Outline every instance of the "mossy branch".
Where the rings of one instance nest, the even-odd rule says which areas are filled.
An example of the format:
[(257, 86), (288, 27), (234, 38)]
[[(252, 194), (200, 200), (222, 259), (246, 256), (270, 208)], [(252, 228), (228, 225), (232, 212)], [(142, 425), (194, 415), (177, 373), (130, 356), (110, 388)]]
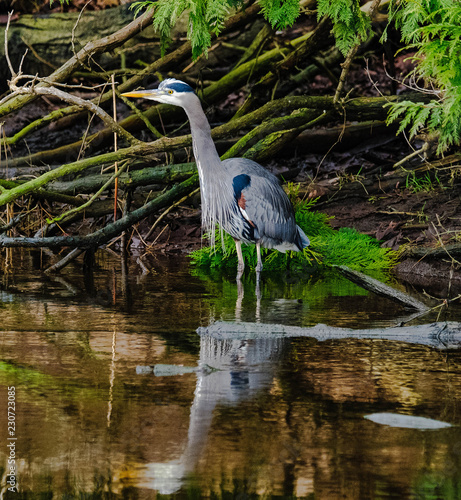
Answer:
[[(196, 167), (194, 162), (186, 163), (144, 168), (135, 170), (135, 164), (130, 165), (130, 172), (123, 172), (118, 178), (120, 187), (133, 189), (139, 186), (144, 186), (152, 184), (170, 184), (185, 180), (196, 172)], [(53, 192), (66, 194), (87, 193), (92, 193), (101, 188), (112, 176), (111, 174), (96, 174), (82, 176), (70, 181), (54, 181), (48, 186)]]
[[(45, 82), (39, 84), (40, 87), (46, 87), (55, 83), (64, 81), (85, 61), (97, 54), (111, 50), (121, 45), (136, 34), (141, 30), (150, 25), (154, 14), (153, 10), (149, 10), (126, 26), (114, 33), (108, 36), (95, 41), (88, 42), (82, 49), (48, 77)], [(25, 105), (35, 99), (38, 94), (27, 94), (15, 95), (11, 98), (7, 98), (0, 106), (0, 117), (20, 109)]]
[(170, 151), (180, 146), (191, 146), (191, 136), (183, 136), (176, 138), (163, 138), (151, 143), (145, 143), (137, 144), (128, 148), (124, 148), (120, 149), (116, 152), (107, 153), (67, 164), (45, 173), (38, 177), (6, 191), (0, 194), (0, 206), (13, 201), (19, 197), (30, 194), (48, 183), (65, 175), (77, 173), (94, 166), (109, 164), (116, 162), (165, 151)]
[(197, 188), (199, 181), (197, 173), (185, 181), (175, 186), (165, 193), (152, 200), (142, 207), (131, 212), (114, 222), (95, 232), (85, 236), (64, 236), (37, 238), (12, 238), (6, 237), (0, 238), (0, 247), (10, 248), (13, 247), (40, 247), (57, 248), (66, 247), (95, 248), (106, 243), (113, 238), (120, 234), (129, 227), (151, 214), (156, 212), (172, 204), (176, 200), (184, 196)]
[(122, 127), (113, 120), (113, 118), (100, 107), (93, 102), (79, 97), (54, 87), (41, 87), (32, 83), (32, 85), (17, 86), (14, 81), (9, 85), (13, 91), (19, 95), (37, 95), (54, 96), (61, 100), (87, 110), (99, 117), (110, 130), (124, 138), (129, 144), (135, 144), (140, 142)]
[[(118, 86), (118, 92), (122, 93), (133, 89), (147, 78), (159, 71), (166, 71), (177, 66), (185, 59), (190, 56), (191, 50), (191, 44), (188, 40), (171, 53), (155, 61), (147, 66), (141, 71)], [(17, 143), (29, 134), (59, 119), (79, 112), (81, 107), (75, 106), (69, 106), (54, 111), (43, 117), (32, 122), (11, 137), (4, 137), (2, 140), (5, 145), (12, 145)], [(243, 11), (238, 13), (227, 20), (224, 28), (221, 33), (223, 34), (233, 30), (252, 19), (259, 12), (259, 4), (254, 4)], [(125, 122), (121, 122), (121, 126), (128, 130), (131, 126), (137, 127), (144, 126), (144, 122), (137, 117), (131, 117)], [(110, 90), (92, 100), (93, 103), (101, 105), (112, 99), (112, 90)], [(8, 109), (4, 110), (0, 104), (0, 116), (16, 110), (14, 103), (11, 99)], [(111, 38), (107, 37), (95, 42), (91, 42), (98, 45), (98, 50), (103, 52), (104, 41)], [(55, 72), (47, 78), (47, 82), (51, 82), (63, 81), (66, 77), (55, 78)], [(136, 20), (143, 27), (149, 24), (150, 20), (146, 18), (145, 22), (140, 18)], [(21, 108), (26, 102), (19, 101), (17, 110)], [(147, 121), (152, 117), (147, 116)]]
[(70, 210), (52, 219), (47, 219), (47, 223), (50, 224), (58, 222), (84, 210), (90, 206), (101, 194), (104, 190), (108, 188), (114, 181), (128, 166), (128, 162), (126, 162), (121, 166), (120, 166), (117, 172), (111, 176), (109, 180), (105, 182), (97, 192), (88, 200), (81, 205)]
[[(97, 165), (109, 164), (122, 160), (144, 157), (162, 152), (173, 151), (178, 148), (189, 147), (192, 142), (190, 135), (171, 138), (165, 137), (149, 143), (141, 143), (127, 148), (123, 148), (116, 152), (107, 153), (61, 166), (19, 186), (10, 189), (0, 194), (0, 206), (15, 200), (19, 197), (33, 192), (48, 183), (65, 175), (76, 173)], [(276, 111), (278, 105), (285, 103), (290, 106), (301, 106), (321, 110), (319, 117), (323, 117), (323, 110), (333, 109), (333, 99), (329, 97), (290, 97), (273, 102), (249, 115), (215, 128), (211, 133), (215, 140), (225, 137), (239, 129), (242, 124), (249, 125), (266, 114), (268, 115)], [(363, 98), (353, 99), (344, 104), (346, 110), (350, 119), (382, 119), (387, 114), (383, 106), (386, 102), (399, 100), (398, 95), (384, 98), (379, 97), (373, 98)], [(304, 129), (300, 127), (295, 135)], [(417, 95), (417, 99), (422, 99), (422, 95)], [(311, 126), (308, 121), (306, 126)], [(409, 99), (408, 95), (404, 98)]]
[[(243, 137), (233, 146), (226, 152), (225, 157), (228, 158), (242, 155), (244, 150), (248, 149), (257, 142), (267, 138), (267, 136), (275, 132), (288, 129), (295, 129), (299, 128), (299, 132), (303, 130), (302, 126), (312, 121), (318, 114), (318, 110), (314, 109), (298, 109), (288, 116), (273, 118), (262, 123)], [(280, 105), (278, 109), (283, 109)], [(238, 121), (243, 121), (241, 117)], [(268, 151), (268, 155), (272, 154)]]

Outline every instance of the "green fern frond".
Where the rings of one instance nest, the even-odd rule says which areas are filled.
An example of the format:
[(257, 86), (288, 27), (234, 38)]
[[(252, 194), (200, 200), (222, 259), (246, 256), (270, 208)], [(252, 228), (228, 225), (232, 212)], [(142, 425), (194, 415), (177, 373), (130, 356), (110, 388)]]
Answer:
[(324, 16), (329, 16), (333, 24), (332, 31), (336, 41), (337, 47), (345, 56), (352, 47), (358, 43), (367, 39), (371, 30), (371, 21), (368, 15), (360, 10), (360, 2), (356, 0), (318, 0), (317, 6), (318, 20)]
[(402, 40), (416, 50), (416, 54), (411, 58), (415, 66), (413, 74), (415, 79), (425, 82), (426, 86), (434, 92), (435, 97), (429, 104), (411, 103), (390, 104), (388, 123), (401, 119), (398, 132), (409, 129), (410, 136), (414, 136), (421, 128), (426, 127), (430, 133), (438, 135), (439, 140), (437, 151), (440, 154), (453, 145), (459, 145), (461, 141), (461, 67), (459, 63), (461, 55), (461, 3), (451, 0), (392, 0), (390, 10), (390, 18), (401, 31)]
[(300, 4), (299, 0), (260, 0), (259, 3), (261, 7), (261, 11), (264, 17), (271, 25), (275, 29), (281, 30), (293, 24), (299, 15), (300, 11)]

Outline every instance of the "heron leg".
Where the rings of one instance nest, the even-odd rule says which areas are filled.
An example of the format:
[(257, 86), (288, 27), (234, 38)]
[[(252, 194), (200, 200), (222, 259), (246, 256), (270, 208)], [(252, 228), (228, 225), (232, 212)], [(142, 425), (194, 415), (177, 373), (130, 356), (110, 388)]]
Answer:
[(242, 244), (240, 240), (235, 240), (236, 250), (238, 259), (237, 274), (237, 280), (240, 280), (243, 274), (244, 269), (245, 265), (242, 252), (241, 244)]
[(261, 254), (261, 247), (259, 242), (256, 242), (257, 259), (256, 272), (259, 273), (262, 271), (263, 267), (262, 259)]

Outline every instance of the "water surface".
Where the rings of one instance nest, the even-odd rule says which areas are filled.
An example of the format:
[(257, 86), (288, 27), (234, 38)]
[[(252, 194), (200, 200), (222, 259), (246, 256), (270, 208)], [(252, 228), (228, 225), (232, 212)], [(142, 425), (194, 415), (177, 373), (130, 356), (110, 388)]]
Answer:
[[(170, 498), (461, 499), (461, 433), (460, 429), (461, 359), (460, 351), (382, 339), (338, 339), (321, 342), (309, 337), (280, 338), (222, 339), (197, 333), (217, 321), (274, 324), (307, 328), (318, 324), (359, 329), (393, 326), (409, 316), (402, 308), (366, 292), (334, 273), (291, 279), (286, 275), (266, 275), (258, 293), (251, 273), (239, 289), (231, 276), (194, 272), (183, 258), (157, 258), (151, 274), (143, 277), (134, 263), (123, 271), (118, 260), (103, 252), (97, 254), (97, 266), (92, 275), (84, 276), (78, 265), (64, 270), (59, 276), (47, 277), (41, 271), (47, 257), (38, 252), (26, 252), (17, 254), (14, 272), (3, 273), (0, 295), (0, 461), (3, 491), (8, 498)], [(9, 387), (15, 387), (17, 493), (7, 492), (8, 418), (6, 408)], [(385, 412), (429, 418), (448, 423), (453, 427), (429, 430), (397, 427), (372, 421), (365, 416)], [(419, 323), (461, 319), (461, 311), (455, 307), (420, 318)], [(155, 365), (169, 365), (173, 369), (156, 369)]]

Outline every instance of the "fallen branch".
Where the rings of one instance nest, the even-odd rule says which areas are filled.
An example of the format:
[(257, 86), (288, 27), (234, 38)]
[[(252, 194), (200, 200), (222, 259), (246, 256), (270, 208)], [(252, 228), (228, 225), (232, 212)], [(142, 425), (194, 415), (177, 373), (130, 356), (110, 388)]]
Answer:
[(188, 146), (192, 143), (190, 135), (172, 139), (165, 137), (151, 143), (145, 143), (137, 144), (128, 148), (119, 149), (118, 151), (104, 154), (67, 164), (45, 173), (38, 177), (16, 187), (0, 193), (0, 206), (15, 200), (19, 197), (29, 194), (51, 181), (59, 178), (65, 175), (77, 173), (91, 167), (107, 164), (143, 156), (160, 152), (170, 151), (179, 145)]
[(198, 173), (187, 180), (177, 185), (167, 192), (152, 200), (142, 207), (131, 212), (114, 222), (95, 232), (85, 236), (64, 236), (37, 238), (10, 238), (6, 237), (0, 238), (0, 248), (25, 247), (36, 247), (57, 248), (66, 247), (95, 248), (106, 243), (134, 224), (151, 214), (163, 208), (172, 204), (177, 199), (196, 189), (198, 185)]
[[(133, 189), (139, 186), (145, 186), (153, 184), (160, 184), (164, 185), (182, 181), (188, 178), (196, 172), (196, 167), (194, 162), (177, 164), (153, 167), (148, 167), (134, 171), (133, 165), (130, 165), (130, 172), (123, 173), (118, 177), (119, 181), (119, 187)], [(70, 181), (54, 181), (49, 184), (48, 188), (57, 193), (72, 194), (92, 193), (100, 189), (112, 176), (111, 174), (96, 174), (83, 176)]]
[[(177, 67), (180, 62), (190, 56), (191, 50), (191, 42), (187, 41), (174, 51), (167, 55), (155, 61), (126, 81), (119, 85), (117, 91), (121, 93), (131, 90), (143, 82), (146, 78), (160, 71), (165, 71), (173, 67)], [(29, 134), (57, 120), (79, 112), (80, 108), (75, 106), (72, 106), (56, 110), (41, 118), (32, 122), (11, 137), (6, 137), (2, 139), (6, 145), (10, 145), (15, 144)], [(249, 21), (256, 16), (260, 9), (259, 3), (255, 3), (241, 12), (231, 17), (227, 22), (220, 34), (224, 34), (235, 29), (241, 25)], [(122, 120), (121, 124), (125, 129), (129, 129), (133, 123), (139, 127), (144, 123), (144, 118), (134, 117), (130, 117), (126, 122)], [(113, 91), (109, 90), (100, 97), (93, 99), (93, 102), (101, 105), (112, 99)], [(63, 81), (65, 78), (57, 80), (53, 77), (54, 73), (47, 78), (48, 82), (59, 81)], [(0, 116), (14, 110), (14, 108), (2, 113), (2, 108), (0, 105)], [(139, 17), (136, 21), (141, 23), (144, 27), (143, 21)], [(99, 41), (102, 45), (104, 40), (111, 38), (105, 37)], [(151, 19), (145, 19), (147, 26)], [(103, 130), (101, 139), (105, 136)], [(98, 51), (103, 52), (103, 47)], [(150, 119), (147, 115), (145, 119)], [(81, 143), (77, 143), (78, 148)], [(124, 39), (121, 44), (125, 42)]]
[[(46, 87), (54, 83), (63, 81), (69, 77), (84, 61), (100, 53), (111, 50), (121, 45), (151, 23), (154, 13), (154, 9), (150, 9), (126, 26), (114, 33), (108, 36), (95, 41), (88, 42), (82, 49), (59, 68), (47, 77), (47, 83), (43, 82), (38, 85), (42, 87)], [(17, 111), (37, 97), (37, 94), (29, 94), (25, 95), (16, 95), (4, 101), (0, 106), (0, 117), (5, 115), (13, 111)]]
[(130, 144), (135, 144), (140, 142), (122, 127), (115, 122), (113, 118), (100, 107), (91, 101), (83, 99), (79, 97), (61, 90), (54, 87), (42, 87), (38, 85), (33, 81), (23, 86), (16, 86), (16, 80), (25, 76), (14, 78), (9, 87), (18, 95), (38, 95), (53, 96), (65, 102), (70, 103), (80, 108), (85, 109), (99, 117), (111, 131), (118, 134), (126, 140)]
[(402, 258), (410, 257), (419, 258), (417, 259), (426, 258), (431, 259), (444, 257), (445, 258), (453, 256), (461, 259), (461, 243), (454, 243), (452, 244), (447, 244), (443, 246), (435, 248), (420, 247), (416, 247), (406, 246), (402, 254)]
[(307, 337), (316, 339), (321, 342), (329, 340), (356, 339), (374, 339), (394, 341), (425, 345), (439, 349), (455, 349), (461, 347), (461, 324), (456, 322), (438, 323), (412, 326), (368, 329), (357, 330), (353, 329), (332, 327), (322, 324), (318, 324), (313, 327), (301, 327), (271, 324), (236, 322), (217, 322), (205, 327), (200, 327), (197, 331), (199, 335), (212, 337), (221, 340), (241, 340), (270, 339), (294, 337)]
[(426, 305), (416, 299), (385, 284), (360, 272), (353, 270), (346, 266), (335, 266), (335, 269), (349, 280), (357, 284), (365, 289), (399, 304), (408, 309), (420, 311), (425, 311), (429, 309)]
[[(284, 57), (277, 57), (271, 65), (267, 67), (268, 72), (255, 84), (247, 98), (235, 115), (236, 119), (242, 116), (249, 112), (257, 95), (261, 93), (266, 88), (273, 85), (279, 78), (281, 72), (286, 72), (296, 66), (299, 61), (318, 50), (320, 45), (328, 40), (328, 33), (331, 27), (330, 21), (324, 17), (314, 30), (295, 39), (290, 42), (290, 50), (277, 48), (264, 54), (263, 57), (270, 53), (275, 51), (276, 56), (280, 54)], [(263, 74), (262, 70), (251, 76), (256, 77)], [(262, 57), (260, 55), (255, 61)], [(262, 69), (266, 69), (265, 65)]]
[(79, 213), (88, 208), (102, 193), (106, 189), (110, 186), (127, 167), (128, 163), (126, 161), (105, 183), (92, 197), (81, 205), (70, 210), (64, 213), (59, 216), (55, 217), (51, 220), (47, 220), (48, 224), (59, 222), (77, 213)]
[[(64, 193), (56, 192), (55, 191), (42, 189), (41, 188), (31, 194), (35, 199), (42, 200), (46, 200), (50, 202), (55, 202), (78, 206), (85, 202), (81, 198), (74, 196), (70, 196)], [(2, 194), (8, 192), (13, 189), (18, 188), (25, 184), (25, 181), (20, 182), (0, 179), (0, 191)]]
[[(214, 140), (237, 133), (243, 128), (251, 126), (274, 114), (280, 114), (281, 110), (287, 112), (302, 108), (314, 109), (321, 112), (333, 109), (333, 99), (328, 96), (288, 96), (284, 98), (269, 102), (261, 108), (213, 129), (212, 134)], [(403, 96), (369, 97), (364, 97), (352, 99), (343, 104), (343, 108), (346, 112), (349, 119), (361, 121), (374, 120), (382, 121), (386, 119), (387, 114), (384, 104), (391, 102), (398, 102), (404, 100), (410, 100), (416, 102), (424, 102), (427, 97), (418, 93)], [(71, 155), (77, 155), (82, 143), (81, 139), (71, 144), (59, 147), (52, 150), (43, 151), (23, 157), (10, 159), (4, 162), (5, 167), (11, 168), (25, 165), (56, 162), (63, 158), (67, 158)], [(165, 105), (151, 106), (145, 113), (145, 117), (158, 125), (160, 114), (165, 122), (173, 120), (182, 110), (177, 111), (174, 107)], [(99, 132), (90, 136), (86, 139), (90, 146), (95, 142), (99, 147), (112, 138), (112, 130), (104, 129)], [(132, 130), (143, 122), (134, 114), (118, 123), (126, 130)], [(212, 103), (216, 90), (210, 90), (206, 89), (204, 93), (205, 102)], [(156, 141), (145, 144), (156, 144)], [(184, 147), (178, 143), (177, 147)]]

